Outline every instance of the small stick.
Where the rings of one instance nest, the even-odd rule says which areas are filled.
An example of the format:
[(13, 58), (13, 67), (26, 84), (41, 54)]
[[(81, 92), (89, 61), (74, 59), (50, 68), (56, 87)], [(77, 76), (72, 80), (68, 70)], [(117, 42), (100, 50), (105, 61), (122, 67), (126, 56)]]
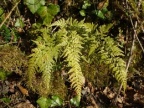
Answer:
[(10, 16), (19, 3), (21, 0), (19, 0), (14, 6), (6, 17), (2, 22), (0, 25), (0, 29), (6, 21)]
[[(130, 55), (127, 63), (125, 72), (127, 73), (132, 60), (132, 56), (135, 43), (136, 39), (138, 38), (137, 35), (136, 29), (137, 27), (137, 21), (135, 22), (135, 26), (132, 20), (131, 14), (130, 16), (129, 14), (130, 21), (134, 31), (133, 39), (130, 51)], [(116, 104), (117, 100), (117, 99), (120, 93), (122, 88), (122, 83), (119, 88), (118, 92), (114, 101)], [(128, 7), (127, 0), (126, 1), (127, 9)], [(143, 48), (143, 47), (142, 46), (142, 48)]]

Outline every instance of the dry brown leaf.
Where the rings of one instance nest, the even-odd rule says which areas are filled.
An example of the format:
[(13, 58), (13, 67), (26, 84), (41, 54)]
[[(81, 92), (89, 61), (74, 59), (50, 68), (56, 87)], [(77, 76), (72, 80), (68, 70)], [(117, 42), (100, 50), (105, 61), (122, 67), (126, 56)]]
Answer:
[(23, 87), (19, 84), (17, 84), (17, 86), (23, 95), (28, 96), (29, 96), (28, 91), (28, 90)]
[(24, 102), (18, 104), (13, 107), (15, 108), (36, 108), (27, 100), (28, 101)]

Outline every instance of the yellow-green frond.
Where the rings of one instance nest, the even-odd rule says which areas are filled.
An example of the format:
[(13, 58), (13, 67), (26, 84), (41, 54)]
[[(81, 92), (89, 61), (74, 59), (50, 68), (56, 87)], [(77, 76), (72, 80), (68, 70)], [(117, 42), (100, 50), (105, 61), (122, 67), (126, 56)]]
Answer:
[(84, 82), (83, 82), (84, 77), (81, 70), (80, 63), (79, 65), (80, 59), (81, 49), (83, 48), (82, 46), (82, 42), (81, 37), (76, 33), (78, 32), (74, 31), (67, 37), (69, 37), (67, 41), (69, 41), (66, 43), (68, 43), (65, 47), (65, 49), (63, 53), (64, 57), (66, 57), (66, 61), (68, 62), (68, 65), (71, 69), (68, 71), (69, 75), (69, 79), (71, 83), (71, 85), (75, 90), (79, 98), (80, 101), (81, 93), (81, 89), (83, 85)]
[[(34, 91), (38, 91), (40, 93), (38, 94), (46, 95), (48, 94), (50, 86), (51, 74), (52, 74), (53, 66), (55, 63), (55, 59), (57, 59), (58, 53), (58, 48), (54, 43), (53, 39), (47, 34), (43, 34), (41, 38), (38, 38), (38, 40), (32, 41), (38, 46), (32, 50), (32, 54), (28, 57), (30, 57), (29, 61), (28, 72), (27, 70), (28, 76), (28, 86), (30, 86)], [(42, 89), (44, 90), (42, 94)], [(39, 76), (37, 75), (38, 73), (39, 75)]]

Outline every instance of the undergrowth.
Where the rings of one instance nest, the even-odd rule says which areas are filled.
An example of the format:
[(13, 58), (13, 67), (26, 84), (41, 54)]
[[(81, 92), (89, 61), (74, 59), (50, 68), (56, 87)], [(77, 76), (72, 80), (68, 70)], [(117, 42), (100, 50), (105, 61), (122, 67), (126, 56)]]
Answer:
[[(40, 95), (46, 96), (50, 93), (49, 91), (51, 87), (51, 77), (53, 76), (54, 68), (56, 65), (58, 59), (60, 58), (64, 59), (63, 60), (59, 62), (63, 62), (64, 66), (69, 71), (66, 71), (69, 76), (69, 81), (71, 82), (71, 86), (75, 91), (77, 95), (78, 100), (80, 101), (81, 97), (81, 93), (82, 87), (85, 83), (85, 79), (81, 65), (81, 62), (84, 61), (88, 63), (90, 66), (93, 62), (95, 64), (100, 63), (105, 65), (108, 66), (111, 73), (114, 78), (116, 78), (119, 83), (122, 83), (124, 90), (126, 89), (127, 78), (127, 74), (125, 71), (126, 64), (124, 60), (122, 59), (124, 55), (123, 52), (115, 42), (110, 36), (108, 36), (109, 31), (113, 25), (114, 24), (103, 25), (99, 26), (91, 23), (85, 23), (84, 20), (80, 21), (75, 20), (75, 19), (70, 18), (66, 20), (65, 19), (61, 19), (55, 22), (50, 25), (51, 26), (47, 25), (45, 27), (35, 28), (35, 33), (39, 34), (39, 35), (36, 40), (32, 41), (36, 44), (36, 47), (32, 49), (32, 54), (28, 57), (30, 57), (28, 66), (29, 65), (27, 73), (28, 81), (28, 86), (32, 88), (34, 91), (38, 91)], [(87, 73), (91, 74), (90, 72)]]

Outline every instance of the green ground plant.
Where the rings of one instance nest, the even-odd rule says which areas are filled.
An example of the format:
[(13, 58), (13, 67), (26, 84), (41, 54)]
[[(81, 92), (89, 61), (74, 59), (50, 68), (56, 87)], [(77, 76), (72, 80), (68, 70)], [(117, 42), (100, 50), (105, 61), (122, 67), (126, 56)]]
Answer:
[[(112, 85), (115, 93), (117, 88), (107, 81), (110, 80), (122, 85), (124, 91), (125, 91), (127, 83), (131, 83), (131, 78), (133, 77), (143, 75), (143, 54), (144, 50), (143, 46), (144, 20), (144, 1), (140, 0), (129, 0), (125, 1), (115, 0), (100, 0), (96, 1), (92, 0), (82, 0), (78, 1), (74, 0), (35, 0), (17, 0), (7, 1), (5, 0), (1, 1), (0, 10), (0, 80), (6, 80), (10, 74), (14, 72), (21, 76), (26, 75), (24, 79), (27, 78), (27, 83), (28, 89), (30, 88), (35, 92), (41, 96), (37, 101), (37, 104), (42, 107), (62, 106), (63, 102), (60, 98), (70, 100), (71, 104), (78, 106), (81, 99), (81, 94), (82, 88), (85, 84), (86, 81), (94, 84), (95, 87), (99, 88)], [(20, 50), (22, 50), (29, 54), (28, 70), (27, 67), (27, 62), (25, 54)], [(121, 86), (117, 94), (117, 96), (121, 95)], [(69, 91), (68, 87), (70, 82), (71, 86)], [(59, 100), (58, 105), (55, 100)], [(86, 19), (81, 21), (82, 18)], [(94, 22), (92, 23), (86, 23), (88, 22)], [(27, 69), (25, 74), (25, 70)]]
[(0, 48), (0, 69), (1, 69), (5, 71), (1, 71), (1, 75), (3, 72), (7, 72), (5, 74), (9, 73), (9, 74), (13, 72), (15, 72), (17, 74), (21, 75), (23, 74), (24, 76), (24, 72), (22, 71), (26, 70), (27, 64), (27, 60), (25, 54), (16, 46), (14, 46), (6, 44), (5, 45), (1, 45)]
[(71, 83), (71, 87), (74, 88), (75, 92), (76, 92), (78, 101), (80, 101), (81, 97), (81, 93), (82, 87), (83, 86), (85, 82), (85, 78), (83, 74), (83, 71), (80, 63), (85, 60), (88, 64), (95, 63), (100, 63), (108, 66), (111, 71), (111, 74), (116, 78), (119, 83), (122, 83), (124, 90), (126, 89), (127, 78), (127, 74), (125, 71), (126, 64), (124, 60), (121, 58), (124, 56), (123, 52), (111, 37), (107, 35), (113, 24), (103, 25), (99, 26), (91, 23), (85, 23), (84, 20), (80, 21), (75, 20), (75, 19), (70, 18), (66, 20), (65, 19), (61, 19), (55, 22), (50, 25), (44, 27), (42, 26), (39, 28), (35, 28), (35, 33), (39, 35), (36, 40), (32, 41), (36, 44), (36, 47), (32, 49), (32, 54), (28, 57), (30, 57), (29, 61), (27, 74), (28, 80), (28, 86), (32, 88), (34, 91), (38, 91), (42, 96), (47, 96), (51, 87), (51, 77), (53, 76), (54, 68), (56, 65), (58, 58), (63, 58), (63, 62), (68, 71), (65, 72), (67, 72), (69, 76), (69, 80)]

